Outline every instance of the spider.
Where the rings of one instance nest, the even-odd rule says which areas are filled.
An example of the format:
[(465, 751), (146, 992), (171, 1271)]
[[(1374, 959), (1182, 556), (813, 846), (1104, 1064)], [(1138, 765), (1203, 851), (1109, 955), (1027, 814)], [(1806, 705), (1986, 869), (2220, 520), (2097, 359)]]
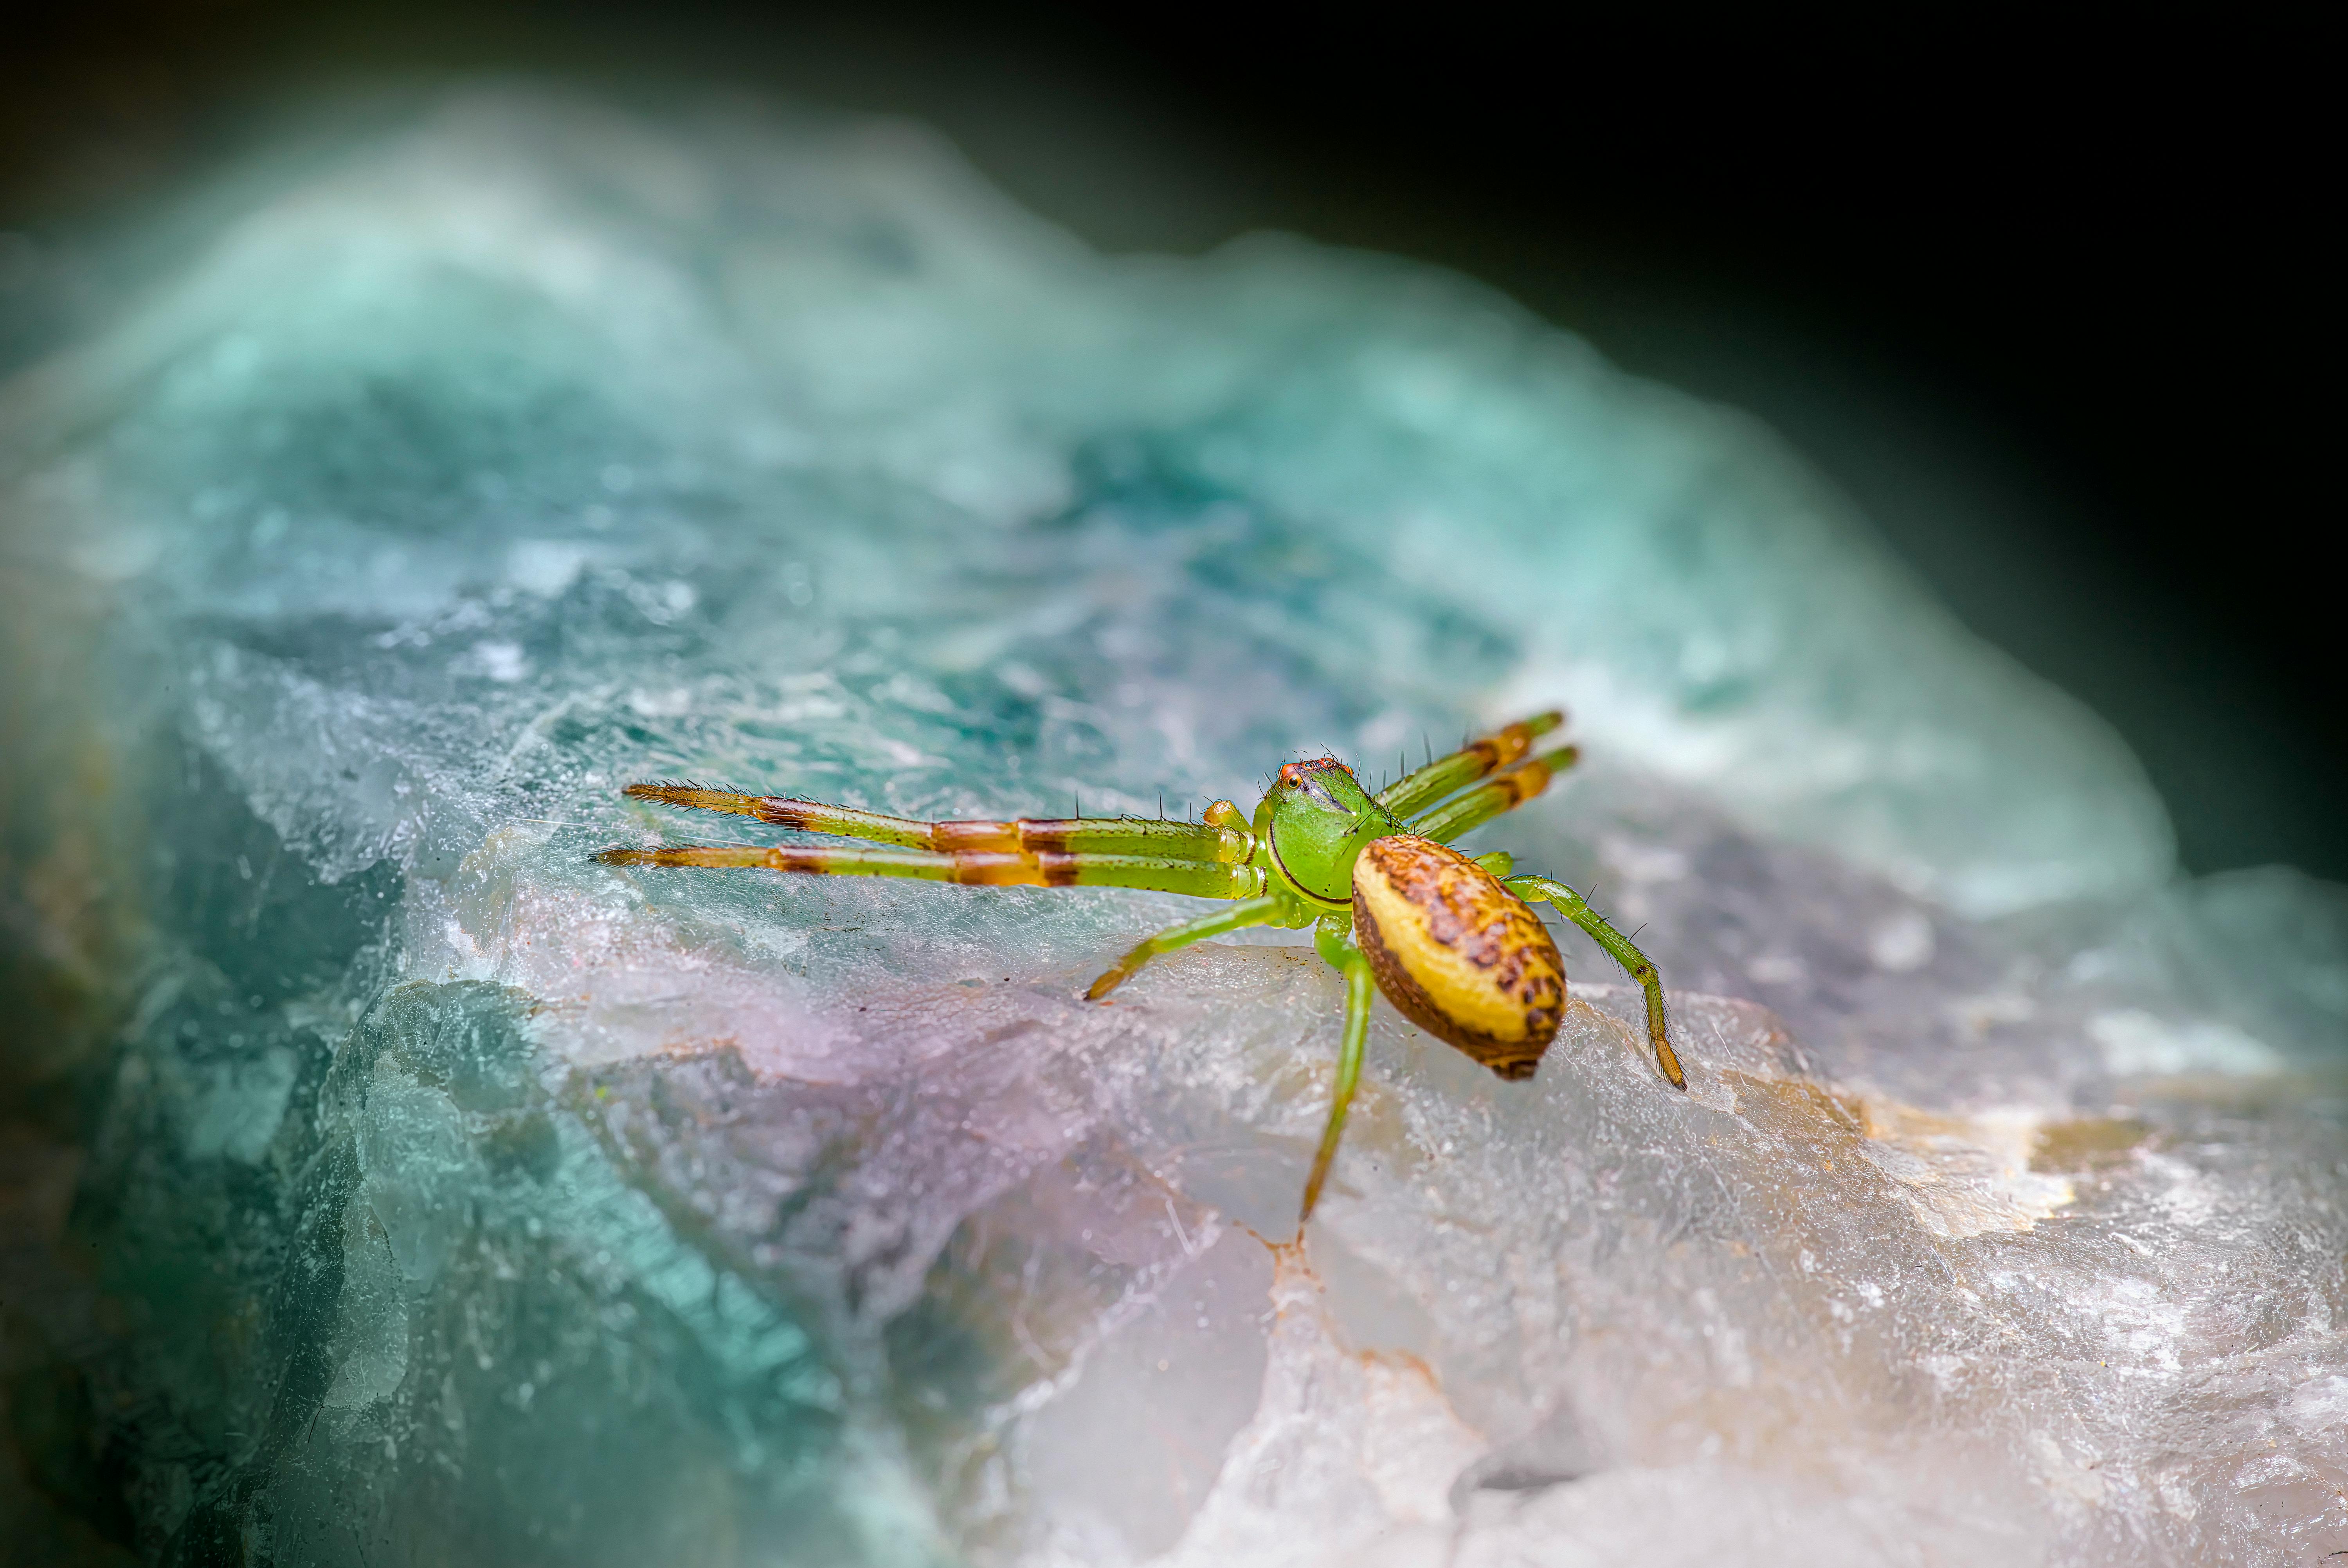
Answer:
[(1529, 903), (1547, 901), (1588, 934), (1643, 988), (1649, 1035), (1662, 1073), (1684, 1091), (1685, 1078), (1667, 1037), (1663, 994), (1654, 965), (1567, 884), (1540, 875), (1516, 875), (1508, 852), (1466, 857), (1447, 841), (1536, 796), (1579, 756), (1572, 746), (1536, 754), (1533, 743), (1565, 722), (1555, 710), (1502, 728), (1415, 770), (1373, 795), (1334, 758), (1286, 763), (1251, 818), (1230, 800), (1215, 801), (1198, 822), (1123, 818), (922, 821), (827, 804), (667, 782), (630, 784), (626, 796), (750, 817), (788, 829), (863, 841), (864, 845), (613, 848), (594, 857), (603, 864), (763, 869), (800, 873), (897, 876), (978, 886), (1119, 886), (1225, 900), (1230, 907), (1152, 934), (1092, 983), (1086, 995), (1097, 1003), (1153, 958), (1199, 941), (1250, 926), (1313, 927), (1315, 951), (1344, 976), (1347, 1003), (1333, 1102), (1301, 1202), (1300, 1227), (1313, 1215), (1338, 1147), (1362, 1065), (1374, 986), (1413, 1023), (1509, 1080), (1529, 1078), (1562, 1023), (1567, 986), (1560, 954)]

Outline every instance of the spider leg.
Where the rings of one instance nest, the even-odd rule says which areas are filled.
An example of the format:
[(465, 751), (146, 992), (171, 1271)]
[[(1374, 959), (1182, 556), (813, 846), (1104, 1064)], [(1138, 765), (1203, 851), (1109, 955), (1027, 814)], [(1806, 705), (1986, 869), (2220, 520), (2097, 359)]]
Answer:
[(1094, 981), (1086, 995), (1088, 1000), (1100, 1001), (1151, 959), (1200, 940), (1246, 927), (1277, 923), (1288, 913), (1291, 901), (1275, 895), (1247, 900), (1228, 909), (1157, 933), (1132, 949)]
[(1541, 756), (1528, 758), (1486, 782), (1409, 821), (1413, 832), (1446, 842), (1540, 794), (1554, 776), (1571, 767), (1580, 758), (1577, 748), (1566, 747)]
[(1548, 902), (1594, 939), (1643, 989), (1651, 1041), (1663, 1073), (1674, 1087), (1685, 1090), (1686, 1085), (1681, 1065), (1667, 1037), (1664, 999), (1659, 975), (1653, 964), (1621, 933), (1589, 906), (1585, 900), (1567, 884), (1537, 874), (1507, 878), (1502, 885), (1526, 903)]
[(940, 851), (861, 847), (788, 845), (610, 849), (593, 857), (600, 863), (717, 869), (751, 868), (803, 873), (891, 876), (977, 886), (1117, 886), (1229, 900), (1255, 899), (1263, 892), (1264, 873), (1247, 865), (1150, 856), (1041, 850), (1030, 853), (991, 850)]
[(1362, 1067), (1375, 985), (1369, 962), (1356, 951), (1341, 967), (1346, 983), (1347, 1004), (1339, 1061), (1329, 1115), (1302, 1201), (1299, 1223), (1300, 1233), (1312, 1216), (1337, 1151)]
[(1536, 738), (1558, 728), (1565, 721), (1562, 712), (1552, 710), (1504, 727), (1407, 774), (1377, 793), (1375, 799), (1395, 816), (1406, 819), (1430, 807), (1453, 793), (1525, 757)]
[(1179, 861), (1242, 863), (1253, 853), (1253, 841), (1235, 810), (1201, 823), (1121, 818), (1020, 819), (1012, 820), (923, 820), (900, 818), (846, 807), (771, 796), (760, 797), (687, 784), (644, 782), (627, 786), (624, 795), (694, 809), (744, 815), (789, 829), (933, 851), (1095, 852)]

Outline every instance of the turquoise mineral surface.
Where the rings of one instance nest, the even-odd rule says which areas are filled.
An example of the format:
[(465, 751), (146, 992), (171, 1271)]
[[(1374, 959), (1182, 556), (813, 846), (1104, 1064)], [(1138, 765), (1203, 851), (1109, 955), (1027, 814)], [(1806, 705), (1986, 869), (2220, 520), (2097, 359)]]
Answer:
[[(1266, 236), (1194, 260), (1104, 257), (1010, 204), (920, 129), (742, 108), (654, 114), (499, 86), (221, 181), (149, 239), (151, 289), (0, 389), (1, 910), (8, 953), (0, 1509), (13, 1562), (1185, 1565), (2297, 1562), (2348, 1543), (2348, 897), (2283, 870), (2182, 880), (2159, 801), (2101, 722), (1963, 633), (1766, 429), (1646, 383), (1459, 277)], [(1334, 1072), (1341, 985), (1285, 934), (1198, 947), (1093, 1006), (1081, 985), (1140, 934), (1191, 913), (1178, 897), (601, 868), (599, 847), (743, 836), (624, 802), (626, 781), (677, 775), (922, 816), (1191, 811), (1323, 747), (1374, 776), (1478, 724), (1563, 704), (1586, 765), (1475, 841), (1592, 889), (1672, 983), (1689, 1094), (1655, 1078), (1618, 973), (1572, 935), (1573, 1008), (1536, 1080), (1506, 1085), (1380, 1007), (1350, 1139), (1307, 1243), (1282, 1243)]]

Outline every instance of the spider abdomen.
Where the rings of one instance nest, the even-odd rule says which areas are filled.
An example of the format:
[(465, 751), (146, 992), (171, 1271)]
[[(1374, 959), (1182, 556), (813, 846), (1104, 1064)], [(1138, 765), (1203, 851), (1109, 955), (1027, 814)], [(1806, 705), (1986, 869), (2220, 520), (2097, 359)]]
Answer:
[(1411, 1021), (1509, 1079), (1529, 1078), (1560, 1028), (1566, 998), (1566, 979), (1560, 951), (1536, 915), (1486, 870), (1446, 845), (1416, 835), (1400, 834), (1375, 840), (1358, 856), (1353, 872), (1354, 934), (1381, 991)]

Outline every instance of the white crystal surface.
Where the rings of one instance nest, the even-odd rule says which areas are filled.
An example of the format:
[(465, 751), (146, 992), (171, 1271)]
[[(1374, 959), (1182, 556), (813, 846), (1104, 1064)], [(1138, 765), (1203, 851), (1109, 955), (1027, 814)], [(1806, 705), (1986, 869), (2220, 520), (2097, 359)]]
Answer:
[[(6, 780), (43, 833), (11, 898), (68, 964), (116, 954), (123, 1029), (76, 1222), (134, 1347), (87, 1351), (86, 1377), (121, 1395), (140, 1543), (191, 1561), (232, 1538), (292, 1561), (1365, 1565), (2312, 1562), (2348, 1544), (2347, 899), (2285, 871), (2178, 880), (2159, 802), (2098, 720), (1962, 634), (1793, 458), (1745, 418), (1629, 379), (1472, 284), (1405, 264), (1264, 238), (1196, 262), (1103, 258), (1010, 206), (918, 130), (729, 111), (658, 119), (507, 88), (458, 95), (407, 127), (215, 194), (225, 217), (137, 311), (0, 393), (7, 598), (29, 714)], [(1506, 1085), (1382, 1008), (1333, 1194), (1301, 1247), (1287, 1234), (1334, 1069), (1340, 985), (1308, 950), (1273, 937), (1168, 957), (1101, 1007), (1078, 997), (1105, 959), (1191, 907), (1173, 897), (604, 870), (602, 844), (747, 836), (625, 806), (629, 779), (683, 774), (927, 817), (1190, 810), (1322, 745), (1377, 773), (1398, 750), (1560, 701), (1588, 766), (1476, 841), (1595, 891), (1671, 982), (1691, 1092), (1672, 1094), (1638, 1044), (1635, 995), (1575, 935), (1570, 1019), (1533, 1082)], [(55, 919), (58, 855), (105, 892), (98, 927)]]

